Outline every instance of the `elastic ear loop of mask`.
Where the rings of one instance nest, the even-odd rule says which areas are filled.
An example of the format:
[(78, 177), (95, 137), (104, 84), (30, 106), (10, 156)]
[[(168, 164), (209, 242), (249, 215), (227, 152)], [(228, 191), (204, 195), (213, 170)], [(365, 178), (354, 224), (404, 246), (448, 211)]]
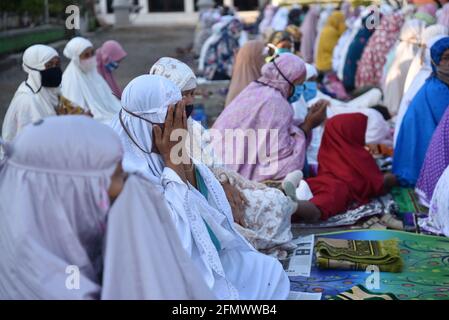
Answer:
[[(25, 81), (25, 85), (35, 94), (39, 93), (41, 90), (43, 86), (42, 85), (42, 79), (41, 81), (41, 85), (37, 91), (35, 93), (32, 87)], [(41, 71), (45, 71), (43, 70), (39, 70), (31, 67), (24, 63), (25, 66), (31, 70), (36, 71), (40, 73)]]
[(125, 125), (122, 118), (122, 112), (123, 110), (129, 114), (144, 121), (153, 125), (154, 125), (154, 123), (144, 118), (129, 111), (122, 107), (122, 110), (120, 110), (119, 117), (120, 123), (125, 132), (133, 143), (143, 152), (146, 154), (150, 155), (153, 153), (147, 151), (136, 142)]
[[(294, 89), (295, 87), (295, 85), (285, 76), (276, 63), (274, 59), (273, 62), (273, 63), (275, 67), (284, 80), (286, 80), (289, 85)], [(289, 98), (293, 96), (294, 92), (293, 90), (293, 94), (290, 95)]]

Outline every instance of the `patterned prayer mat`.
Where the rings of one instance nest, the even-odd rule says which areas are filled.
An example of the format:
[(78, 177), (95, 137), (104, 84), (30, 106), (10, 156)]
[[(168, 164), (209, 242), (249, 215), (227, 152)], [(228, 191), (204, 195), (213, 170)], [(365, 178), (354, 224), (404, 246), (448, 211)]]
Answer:
[(345, 213), (334, 216), (328, 219), (327, 221), (310, 224), (295, 224), (294, 227), (297, 228), (307, 229), (326, 228), (349, 226), (356, 224), (359, 220), (370, 217), (376, 215), (382, 215), (388, 213), (395, 213), (396, 209), (393, 199), (389, 194), (387, 196), (375, 199), (370, 203), (353, 210), (350, 210)]
[(347, 291), (341, 293), (336, 296), (331, 298), (330, 300), (400, 300), (392, 294), (388, 293), (375, 293), (366, 289), (363, 285), (359, 285), (354, 287)]
[[(358, 285), (362, 285), (369, 288), (373, 293), (391, 293), (401, 300), (449, 300), (449, 238), (429, 236), (397, 231), (359, 230), (324, 234), (319, 236), (339, 239), (362, 240), (384, 240), (395, 239), (399, 240), (400, 253), (404, 263), (403, 273), (379, 273), (377, 278), (369, 272), (361, 271), (320, 270), (313, 264), (310, 278), (298, 277), (291, 277), (291, 291), (297, 291), (314, 293), (321, 292), (324, 299), (329, 299)], [(379, 281), (379, 287), (373, 290), (366, 282), (375, 279)]]

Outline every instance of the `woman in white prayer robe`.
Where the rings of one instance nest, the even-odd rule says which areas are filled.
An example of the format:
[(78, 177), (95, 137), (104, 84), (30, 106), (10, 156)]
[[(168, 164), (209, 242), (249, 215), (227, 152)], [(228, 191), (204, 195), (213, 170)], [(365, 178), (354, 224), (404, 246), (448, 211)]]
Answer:
[[(183, 247), (194, 263), (207, 285), (218, 299), (240, 299), (257, 300), (286, 299), (290, 290), (289, 280), (280, 263), (275, 259), (257, 252), (234, 228), (234, 221), (231, 208), (222, 187), (211, 171), (201, 163), (189, 164), (189, 172), (196, 177), (196, 188), (186, 179), (184, 165), (174, 165), (171, 157), (167, 155), (167, 150), (161, 151), (161, 136), (167, 138), (172, 129), (177, 129), (182, 119), (183, 132), (187, 131), (185, 109), (180, 90), (174, 83), (164, 77), (153, 75), (145, 75), (135, 79), (125, 88), (122, 98), (122, 110), (111, 125), (121, 138), (125, 149), (125, 155), (123, 164), (126, 171), (138, 173), (162, 188), (180, 239)], [(165, 130), (160, 128), (163, 123)]]
[(120, 101), (115, 97), (107, 83), (97, 71), (96, 58), (93, 45), (88, 39), (77, 37), (69, 41), (64, 50), (64, 55), (71, 60), (63, 75), (62, 82), (62, 95), (74, 105), (83, 109), (94, 117), (94, 119), (106, 124), (120, 111)]
[(7, 111), (3, 124), (2, 135), (3, 139), (9, 142), (28, 124), (39, 120), (46, 117), (56, 115), (56, 110), (58, 106), (62, 73), (60, 65), (60, 59), (56, 50), (51, 47), (43, 45), (33, 45), (24, 51), (22, 68), (28, 75), (27, 80), (21, 83), (14, 96)]
[(11, 144), (4, 144), (6, 157), (0, 164), (0, 299), (50, 299), (96, 299), (100, 298), (102, 250), (107, 215), (112, 201), (120, 194), (124, 181), (120, 163), (123, 153), (120, 140), (110, 128), (95, 121), (86, 116), (61, 116), (42, 119), (25, 127)]
[[(216, 155), (211, 144), (211, 137), (209, 131), (203, 128), (201, 124), (189, 117), (187, 121), (189, 133), (189, 138), (186, 142), (186, 148), (189, 153), (190, 158), (207, 165), (223, 186), (234, 216), (234, 226), (258, 251), (282, 259), (286, 258), (289, 250), (297, 247), (292, 243), (293, 237), (291, 229), (292, 215), (298, 211), (298, 205), (281, 191), (274, 188), (269, 188), (265, 185), (247, 180), (236, 172), (225, 168), (220, 160)], [(149, 74), (164, 76), (176, 84), (181, 91), (186, 105), (193, 109), (194, 91), (197, 85), (194, 71), (184, 63), (173, 58), (163, 57), (152, 66)], [(245, 200), (242, 205), (241, 199)]]
[(426, 43), (425, 50), (422, 54), (424, 57), (422, 65), (418, 72), (414, 77), (410, 84), (401, 101), (400, 107), (397, 115), (395, 119), (394, 146), (396, 145), (397, 140), (402, 123), (402, 122), (410, 104), (427, 79), (431, 76), (432, 72), (431, 58), (430, 53), (430, 48), (439, 40), (444, 37), (448, 35), (448, 28), (443, 26), (434, 25), (427, 28), (426, 30), (433, 27), (441, 27), (441, 33), (429, 39)]
[(176, 234), (176, 229), (171, 219), (169, 209), (164, 200), (164, 191), (162, 187), (136, 175), (132, 175), (127, 180), (123, 190), (111, 209), (109, 213), (106, 236), (104, 260), (103, 283), (101, 294), (101, 298), (105, 300), (211, 300), (215, 298), (212, 292), (206, 285), (191, 259), (183, 249), (180, 241)]
[(422, 32), (425, 28), (425, 24), (423, 21), (416, 19), (412, 19), (406, 21), (402, 27), (397, 47), (394, 50), (394, 58), (388, 71), (385, 75), (385, 78), (382, 86), (384, 95), (383, 101), (385, 106), (387, 106), (391, 115), (395, 117), (398, 113), (403, 94), (408, 71), (415, 56), (419, 48)]

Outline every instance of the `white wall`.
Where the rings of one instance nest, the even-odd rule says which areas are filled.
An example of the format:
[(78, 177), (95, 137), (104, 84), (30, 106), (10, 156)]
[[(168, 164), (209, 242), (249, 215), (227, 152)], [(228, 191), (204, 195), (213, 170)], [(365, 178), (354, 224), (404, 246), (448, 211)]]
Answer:
[[(160, 26), (187, 25), (195, 25), (198, 20), (198, 13), (194, 12), (194, 0), (184, 0), (184, 4), (185, 12), (161, 13), (149, 13), (147, 0), (140, 0), (140, 5), (142, 8), (139, 14), (132, 14), (130, 18), (133, 25), (139, 26), (156, 25)], [(96, 10), (100, 18), (105, 22), (109, 24), (114, 24), (115, 19), (114, 14), (108, 14), (107, 11), (106, 0), (100, 0), (100, 2), (97, 6)], [(257, 11), (250, 11), (248, 12), (239, 12), (239, 16), (244, 20), (249, 22), (254, 21), (257, 17)], [(229, 5), (233, 5), (233, 0), (225, 0), (225, 3)]]

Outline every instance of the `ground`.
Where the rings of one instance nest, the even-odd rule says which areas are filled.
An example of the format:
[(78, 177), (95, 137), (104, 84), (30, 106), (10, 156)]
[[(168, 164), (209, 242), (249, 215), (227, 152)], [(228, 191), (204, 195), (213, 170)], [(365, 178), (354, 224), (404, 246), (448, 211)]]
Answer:
[[(94, 43), (95, 47), (100, 46), (104, 41), (112, 39), (119, 41), (128, 53), (127, 58), (116, 72), (116, 77), (119, 84), (123, 87), (130, 81), (137, 76), (148, 73), (150, 68), (160, 57), (165, 56), (177, 57), (176, 48), (181, 47), (188, 47), (191, 43), (193, 39), (194, 27), (188, 27), (164, 28), (158, 27), (144, 27), (118, 30), (104, 30), (86, 36)], [(0, 73), (0, 129), (3, 122), (4, 116), (11, 100), (17, 88), (22, 81), (26, 79), (26, 75), (23, 71), (20, 63), (14, 63), (8, 68), (1, 68)], [(178, 58), (191, 65), (193, 64), (193, 59), (188, 55), (184, 55)], [(65, 43), (61, 43), (56, 47), (61, 55)], [(67, 66), (67, 60), (63, 58), (63, 66)]]

